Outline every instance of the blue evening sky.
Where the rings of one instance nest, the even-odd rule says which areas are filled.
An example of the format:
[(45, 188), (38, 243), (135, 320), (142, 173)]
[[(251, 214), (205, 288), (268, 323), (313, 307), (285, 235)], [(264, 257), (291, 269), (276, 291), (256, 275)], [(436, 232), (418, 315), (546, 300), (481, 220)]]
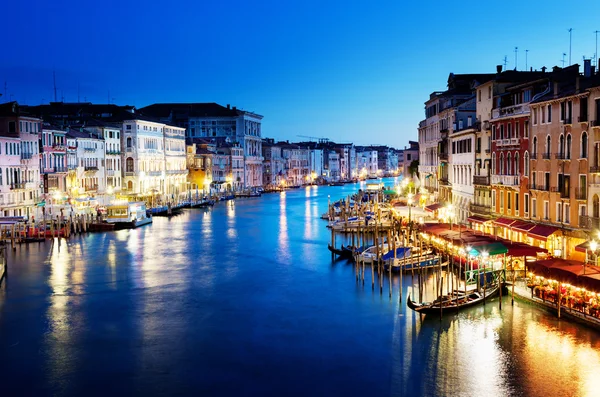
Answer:
[(18, 1), (4, 2), (2, 7), (4, 40), (0, 58), (0, 93), (8, 92), (0, 101), (11, 99), (30, 105), (53, 100), (52, 71), (56, 72), (59, 99), (75, 103), (78, 99), (101, 103), (112, 102), (140, 107), (156, 102), (218, 102), (263, 114), (263, 136), (294, 140), (300, 135), (322, 137), (359, 144), (387, 144), (402, 148), (409, 139), (417, 139), (417, 123), (423, 118), (423, 104), (431, 91), (444, 90), (449, 73), (493, 73), (506, 54), (509, 68), (515, 68), (514, 46), (518, 46), (518, 69), (525, 69), (525, 49), (529, 50), (528, 65), (537, 68), (561, 65), (562, 53), (569, 53), (569, 28), (573, 28), (572, 61), (582, 63), (582, 56), (592, 57), (595, 50), (595, 31), (600, 29), (600, 2), (528, 1), (355, 1), (170, 1)]

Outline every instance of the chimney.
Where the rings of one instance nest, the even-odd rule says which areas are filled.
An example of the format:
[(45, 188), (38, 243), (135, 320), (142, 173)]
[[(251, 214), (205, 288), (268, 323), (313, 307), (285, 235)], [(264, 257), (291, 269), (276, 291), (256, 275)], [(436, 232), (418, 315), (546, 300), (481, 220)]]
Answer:
[(588, 78), (591, 77), (592, 73), (591, 68), (591, 59), (584, 59), (584, 77)]
[(576, 93), (579, 93), (580, 89), (580, 78), (578, 75), (576, 78), (575, 87)]
[(497, 65), (496, 68), (498, 74), (500, 74), (502, 71), (502, 65)]
[(530, 72), (533, 72), (533, 67), (530, 67)]
[(228, 104), (226, 105), (227, 109), (230, 109), (230, 104)]
[(236, 106), (233, 106), (234, 107), (232, 108), (235, 112), (237, 110)]
[(547, 68), (545, 66), (541, 68), (543, 74), (544, 73), (545, 73)]
[(554, 82), (554, 95), (555, 97), (558, 96), (558, 82)]

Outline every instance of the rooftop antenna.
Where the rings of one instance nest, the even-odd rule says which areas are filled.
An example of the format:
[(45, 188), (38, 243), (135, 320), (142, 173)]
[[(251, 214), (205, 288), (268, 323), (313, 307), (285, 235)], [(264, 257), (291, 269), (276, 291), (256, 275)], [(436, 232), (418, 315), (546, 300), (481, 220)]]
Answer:
[(595, 32), (594, 30), (596, 41), (595, 54), (594, 59), (595, 57), (595, 62), (597, 68), (598, 66), (598, 33), (600, 33), (599, 29), (598, 31), (597, 29)]
[(525, 51), (525, 63), (526, 61), (525, 69), (527, 72), (528, 66), (528, 54), (529, 50), (527, 48)]
[(507, 62), (508, 64), (507, 57), (505, 54), (503, 62), (504, 66), (504, 70), (506, 70)]
[(56, 78), (55, 71), (53, 71), (53, 77), (54, 93), (54, 101), (57, 102), (57, 95)]
[(569, 40), (569, 65), (571, 65), (571, 58), (572, 40), (572, 28), (569, 28), (568, 32), (569, 32), (570, 39)]
[(515, 47), (514, 51), (515, 53), (515, 71), (517, 70), (518, 66), (518, 47)]
[(565, 53), (563, 53), (562, 56), (562, 62), (561, 60), (562, 64), (563, 69), (564, 68), (565, 60), (565, 58), (567, 54)]

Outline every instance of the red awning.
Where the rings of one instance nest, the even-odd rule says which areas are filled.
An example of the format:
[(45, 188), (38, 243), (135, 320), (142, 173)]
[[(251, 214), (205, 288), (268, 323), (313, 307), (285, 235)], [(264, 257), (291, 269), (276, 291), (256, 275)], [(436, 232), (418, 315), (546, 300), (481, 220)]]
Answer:
[(434, 204), (429, 205), (424, 208), (426, 211), (433, 212), (443, 207), (443, 205), (438, 203), (434, 203)]
[(517, 221), (510, 226), (512, 230), (517, 230), (523, 232), (527, 232), (536, 226), (535, 225), (535, 224), (528, 222), (521, 221)]
[(474, 215), (467, 218), (467, 221), (470, 222), (482, 224), (491, 220), (481, 216), (477, 215)]
[(576, 251), (584, 253), (587, 252), (591, 251), (590, 244), (589, 240), (585, 242), (576, 246), (575, 249)]
[(510, 244), (506, 243), (505, 244), (508, 249), (508, 255), (515, 257), (526, 257), (524, 256), (536, 257), (538, 253), (547, 253), (547, 250), (539, 247), (536, 247), (521, 243), (514, 243)]
[(546, 241), (549, 236), (559, 230), (558, 228), (551, 226), (540, 225), (536, 225), (536, 226), (527, 232), (530, 237), (541, 240)]
[(515, 221), (517, 220), (502, 217), (493, 221), (494, 224), (497, 225), (505, 226), (509, 226), (518, 221)]

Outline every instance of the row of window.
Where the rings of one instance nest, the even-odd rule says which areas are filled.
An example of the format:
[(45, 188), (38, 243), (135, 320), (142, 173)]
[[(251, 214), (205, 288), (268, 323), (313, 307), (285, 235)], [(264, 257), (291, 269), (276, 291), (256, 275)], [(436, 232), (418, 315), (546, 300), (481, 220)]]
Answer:
[(471, 138), (467, 138), (452, 142), (452, 153), (454, 154), (471, 153), (472, 151), (472, 140)]
[[(571, 159), (572, 147), (572, 135), (568, 132), (565, 139), (565, 134), (560, 134), (558, 145), (558, 150), (557, 155), (562, 159)], [(580, 145), (579, 158), (588, 158), (588, 135), (586, 131), (583, 131), (580, 138)], [(544, 152), (550, 159), (550, 155), (552, 152), (552, 143), (551, 136), (547, 134), (545, 141)], [(536, 135), (533, 139), (532, 153), (537, 156), (538, 150), (538, 139)]]

